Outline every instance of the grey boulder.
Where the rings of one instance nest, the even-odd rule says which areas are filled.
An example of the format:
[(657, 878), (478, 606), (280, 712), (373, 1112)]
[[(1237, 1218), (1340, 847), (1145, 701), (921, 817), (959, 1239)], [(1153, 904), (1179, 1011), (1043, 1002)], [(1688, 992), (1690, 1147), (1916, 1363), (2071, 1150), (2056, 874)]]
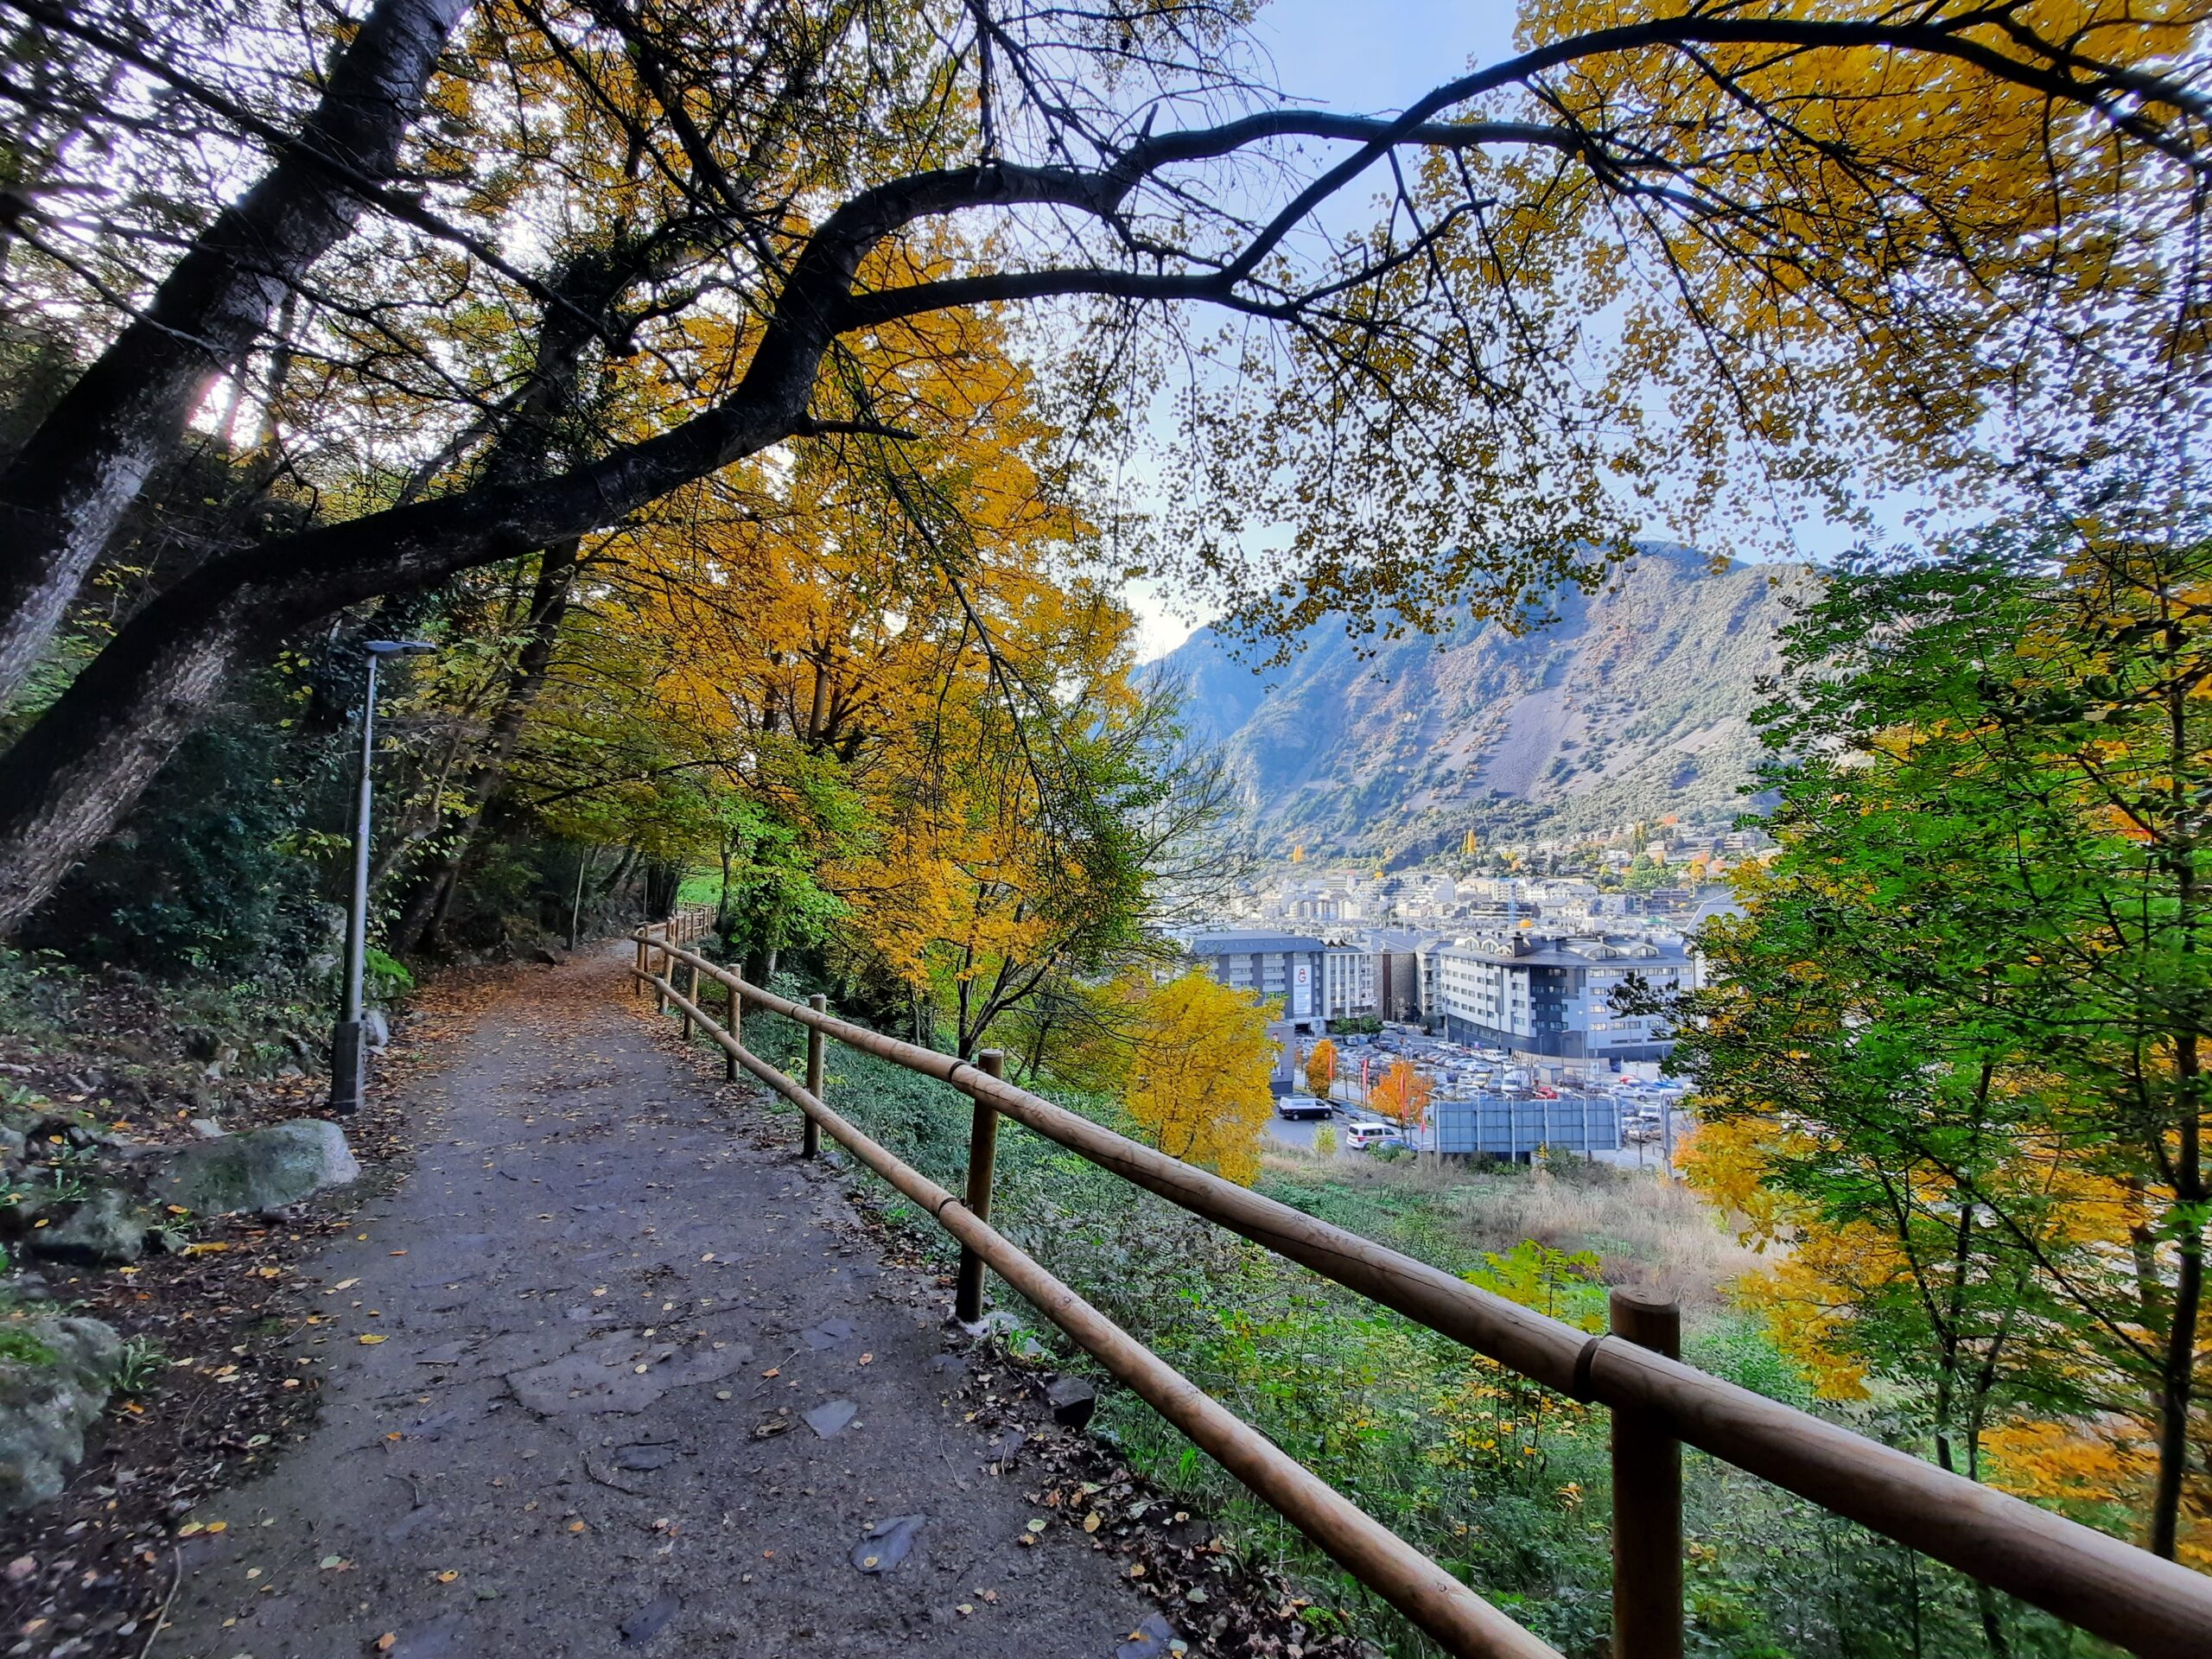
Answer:
[(0, 1328), (0, 1513), (51, 1499), (62, 1491), (67, 1469), (83, 1458), (83, 1434), (106, 1402), (122, 1354), (122, 1342), (111, 1328), (95, 1319), (71, 1318), (9, 1320)]
[(319, 1190), (354, 1181), (362, 1173), (338, 1126), (323, 1119), (304, 1118), (188, 1146), (169, 1155), (151, 1181), (156, 1198), (201, 1216), (275, 1209), (302, 1200)]
[(94, 1266), (125, 1263), (137, 1260), (143, 1252), (146, 1222), (126, 1192), (117, 1187), (100, 1187), (83, 1200), (67, 1206), (67, 1213), (24, 1236), (22, 1248), (25, 1254), (41, 1258)]

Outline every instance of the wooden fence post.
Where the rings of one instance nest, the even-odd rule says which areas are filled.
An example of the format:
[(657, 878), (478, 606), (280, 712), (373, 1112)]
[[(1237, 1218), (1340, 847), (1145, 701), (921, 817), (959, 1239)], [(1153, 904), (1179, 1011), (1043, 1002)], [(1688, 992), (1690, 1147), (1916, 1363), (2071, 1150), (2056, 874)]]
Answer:
[[(689, 973), (687, 1001), (696, 1007), (698, 999), (699, 973), (696, 965), (686, 964)], [(694, 1026), (692, 1015), (687, 1007), (683, 1015), (682, 1025), (683, 1038), (688, 1043), (694, 1036)]]
[[(639, 976), (645, 972), (646, 965), (646, 946), (641, 938), (634, 943), (634, 965)], [(640, 997), (646, 994), (647, 986), (641, 977), (633, 981), (633, 993)]]
[[(664, 944), (657, 943), (652, 949), (654, 954), (649, 957), (649, 965), (655, 969), (658, 981), (666, 982), (672, 979), (673, 959), (667, 954)], [(663, 985), (657, 982), (654, 988), (657, 1013), (665, 1014), (669, 1006)]]
[[(806, 1074), (806, 1091), (817, 1101), (823, 1099), (823, 1078), (824, 1037), (820, 1029), (810, 1025), (808, 1028)], [(811, 1116), (806, 1116), (804, 1121), (801, 1156), (810, 1159), (818, 1156), (820, 1148), (820, 1126)], [(817, 992), (808, 998), (809, 1006), (817, 1013), (826, 1012), (826, 995)]]
[[(979, 1099), (974, 1104), (966, 1179), (965, 1206), (979, 1221), (988, 1222), (991, 1205), (998, 1112)], [(963, 1246), (957, 1271), (954, 1315), (960, 1323), (972, 1325), (982, 1318), (985, 1264), (981, 1255)], [(1003, 1077), (1004, 1056), (1001, 1050), (983, 1050), (977, 1055), (977, 1066), (994, 1078)]]
[[(744, 1001), (742, 994), (734, 982), (728, 987), (728, 1029), (730, 1036), (741, 1046), (743, 1036)], [(735, 1054), (725, 1048), (724, 1054), (725, 1082), (735, 1083), (739, 1078), (740, 1068)]]
[[(1669, 1433), (1663, 1414), (1618, 1406), (1611, 1414), (1611, 1461), (1613, 1491), (1613, 1659), (1680, 1659), (1683, 1650), (1683, 1565), (1681, 1457), (1680, 1442)], [(1612, 1336), (1677, 1359), (1680, 1354), (1680, 1303), (1647, 1290), (1615, 1287), (1610, 1296), (1610, 1325)]]

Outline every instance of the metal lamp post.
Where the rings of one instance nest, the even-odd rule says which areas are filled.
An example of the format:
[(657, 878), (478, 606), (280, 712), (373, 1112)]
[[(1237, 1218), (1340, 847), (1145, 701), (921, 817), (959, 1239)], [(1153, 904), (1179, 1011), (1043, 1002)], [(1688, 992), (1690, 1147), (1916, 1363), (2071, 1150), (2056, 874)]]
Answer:
[(354, 872), (348, 926), (343, 1011), (333, 1031), (330, 1107), (340, 1115), (358, 1112), (363, 1104), (365, 1069), (364, 989), (369, 884), (373, 744), (378, 664), (385, 657), (428, 653), (435, 648), (427, 641), (370, 640), (364, 646), (367, 657), (366, 687), (362, 724), (362, 746), (354, 840)]

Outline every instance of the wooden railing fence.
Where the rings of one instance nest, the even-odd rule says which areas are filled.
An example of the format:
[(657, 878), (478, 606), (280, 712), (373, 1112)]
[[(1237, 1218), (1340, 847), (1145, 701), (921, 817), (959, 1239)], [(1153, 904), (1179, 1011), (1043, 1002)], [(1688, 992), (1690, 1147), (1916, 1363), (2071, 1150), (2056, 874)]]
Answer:
[[(969, 1322), (978, 1317), (986, 1266), (1354, 1576), (1455, 1655), (1558, 1659), (1555, 1651), (1355, 1506), (1144, 1347), (988, 1224), (996, 1122), (1001, 1114), (1107, 1170), (1570, 1397), (1610, 1409), (1614, 1473), (1614, 1650), (1617, 1659), (1678, 1659), (1682, 1650), (1681, 1445), (1686, 1443), (2148, 1659), (2204, 1659), (2212, 1653), (2212, 1580), (2126, 1543), (1681, 1363), (1675, 1306), (1615, 1290), (1610, 1332), (1594, 1337), (1134, 1141), (1005, 1081), (993, 1051), (972, 1063), (833, 1018), (818, 995), (802, 1005), (772, 993), (685, 947), (711, 924), (702, 906), (633, 935), (639, 985), (722, 1048), (731, 1078), (742, 1069), (801, 1109), (804, 1154), (815, 1155), (823, 1130), (938, 1222), (963, 1248), (955, 1313)], [(964, 1199), (929, 1180), (831, 1109), (822, 1098), (825, 1038), (941, 1080), (975, 1102)], [(742, 1015), (752, 1006), (796, 1021), (808, 1032), (807, 1078), (800, 1084), (742, 1046)], [(723, 988), (711, 1013), (700, 997), (702, 980)]]

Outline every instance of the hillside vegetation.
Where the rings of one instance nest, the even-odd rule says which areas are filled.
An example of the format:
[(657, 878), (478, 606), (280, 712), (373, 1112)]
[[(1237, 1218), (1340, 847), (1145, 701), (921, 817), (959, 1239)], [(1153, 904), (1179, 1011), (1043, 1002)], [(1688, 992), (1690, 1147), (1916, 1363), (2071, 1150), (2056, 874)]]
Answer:
[[(1565, 1653), (1603, 1653), (1610, 1624), (1611, 1485), (1605, 1418), (1122, 1180), (1009, 1122), (999, 1140), (992, 1223), (1092, 1303), (1318, 1473)], [(1569, 1163), (1554, 1171), (1396, 1166), (1280, 1152), (1268, 1155), (1255, 1185), (1263, 1193), (1586, 1330), (1603, 1329), (1607, 1285), (1662, 1286), (1685, 1299), (1687, 1357), (1717, 1375), (1887, 1440), (1910, 1433), (1910, 1414), (1892, 1402), (1824, 1403), (1758, 1318), (1734, 1305), (1726, 1287), (1755, 1262), (1700, 1199), (1649, 1174)], [(1688, 1466), (1688, 1652), (1718, 1659), (1929, 1659), (1977, 1650), (1981, 1612), (1967, 1582), (1725, 1465), (1699, 1457)], [(1303, 1617), (1408, 1659), (1434, 1649), (1139, 1401), (1116, 1389), (1104, 1395), (1100, 1421), (1130, 1465), (1219, 1529), (1239, 1553), (1286, 1570), (1314, 1594)], [(962, 1179), (970, 1108), (949, 1089), (874, 1056), (830, 1046), (825, 1091), (853, 1122), (940, 1183)], [(2043, 1615), (2007, 1601), (1997, 1611), (1999, 1636), (2016, 1659), (2098, 1652)], [(1091, 1363), (995, 1280), (993, 1298), (1022, 1323), (1012, 1343), (1080, 1371)], [(906, 1246), (950, 1271), (957, 1250), (922, 1211), (893, 1197), (881, 1212)], [(747, 1046), (786, 1069), (803, 1065), (803, 1046), (791, 1023), (759, 1013), (746, 1022)], [(1126, 1132), (1137, 1127), (1113, 1098), (1046, 1081), (1058, 1103)]]

